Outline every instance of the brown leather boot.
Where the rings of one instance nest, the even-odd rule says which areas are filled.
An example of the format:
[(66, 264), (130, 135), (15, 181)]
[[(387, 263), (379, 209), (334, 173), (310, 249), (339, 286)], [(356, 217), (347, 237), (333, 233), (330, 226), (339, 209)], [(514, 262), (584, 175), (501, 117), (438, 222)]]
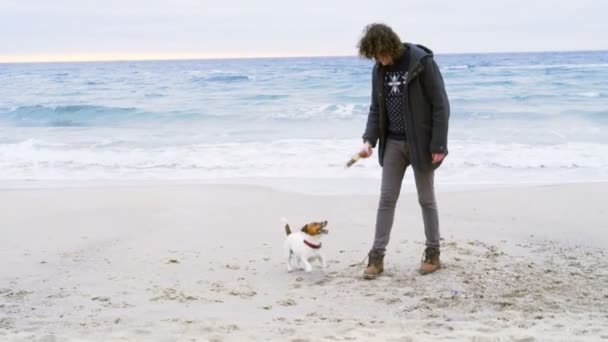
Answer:
[(422, 275), (428, 274), (436, 271), (441, 268), (440, 257), (440, 252), (439, 248), (427, 247), (425, 250), (421, 264), (420, 271)]
[(368, 256), (368, 260), (369, 259), (367, 268), (364, 271), (363, 278), (369, 280), (374, 279), (383, 272), (383, 260), (384, 256), (374, 251), (371, 251)]

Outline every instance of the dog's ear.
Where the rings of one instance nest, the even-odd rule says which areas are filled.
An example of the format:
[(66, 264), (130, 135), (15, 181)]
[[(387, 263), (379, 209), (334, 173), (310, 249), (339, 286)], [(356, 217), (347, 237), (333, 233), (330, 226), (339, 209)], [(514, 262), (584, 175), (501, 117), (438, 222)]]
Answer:
[(309, 234), (308, 228), (308, 224), (304, 225), (301, 229), (301, 231), (307, 234)]

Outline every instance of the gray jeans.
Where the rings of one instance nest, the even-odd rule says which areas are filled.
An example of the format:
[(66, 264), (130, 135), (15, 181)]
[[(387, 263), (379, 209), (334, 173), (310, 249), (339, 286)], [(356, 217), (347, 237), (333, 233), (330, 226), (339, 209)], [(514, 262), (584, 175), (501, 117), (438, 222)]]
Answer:
[[(382, 174), (381, 192), (376, 222), (376, 226), (374, 244), (372, 250), (384, 255), (389, 240), (394, 218), (396, 205), (400, 192), (403, 178), (407, 167), (411, 164), (408, 142), (388, 139), (385, 147)], [(434, 190), (434, 171), (424, 172), (414, 170), (414, 174), (418, 197), (419, 204), (421, 206), (426, 238), (426, 245), (429, 247), (439, 247), (440, 236), (439, 231), (438, 213)]]

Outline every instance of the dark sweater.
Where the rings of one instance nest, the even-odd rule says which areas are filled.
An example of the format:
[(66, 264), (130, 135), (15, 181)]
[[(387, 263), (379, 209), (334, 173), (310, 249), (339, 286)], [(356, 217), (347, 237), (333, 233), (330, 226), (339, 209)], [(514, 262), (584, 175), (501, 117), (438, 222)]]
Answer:
[(385, 97), (388, 122), (388, 138), (400, 140), (406, 140), (406, 131), (405, 116), (407, 115), (405, 102), (408, 100), (405, 93), (405, 84), (407, 79), (409, 66), (409, 51), (405, 50), (401, 57), (395, 60), (393, 64), (382, 68), (385, 73), (383, 85), (383, 90)]

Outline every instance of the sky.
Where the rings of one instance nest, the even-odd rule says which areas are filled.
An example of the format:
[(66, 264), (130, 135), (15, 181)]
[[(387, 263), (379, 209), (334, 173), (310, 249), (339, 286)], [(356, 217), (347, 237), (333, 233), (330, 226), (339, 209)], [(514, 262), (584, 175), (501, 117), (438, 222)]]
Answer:
[(598, 0), (559, 1), (553, 0), (392, 0), (388, 1), (330, 0), (214, 0), (0, 0), (0, 62), (200, 58), (220, 58), (357, 55), (356, 45), (366, 24), (377, 22), (388, 24), (406, 41), (424, 44), (438, 53), (553, 51), (584, 50), (608, 50), (608, 21), (604, 18), (608, 10), (608, 1)]

